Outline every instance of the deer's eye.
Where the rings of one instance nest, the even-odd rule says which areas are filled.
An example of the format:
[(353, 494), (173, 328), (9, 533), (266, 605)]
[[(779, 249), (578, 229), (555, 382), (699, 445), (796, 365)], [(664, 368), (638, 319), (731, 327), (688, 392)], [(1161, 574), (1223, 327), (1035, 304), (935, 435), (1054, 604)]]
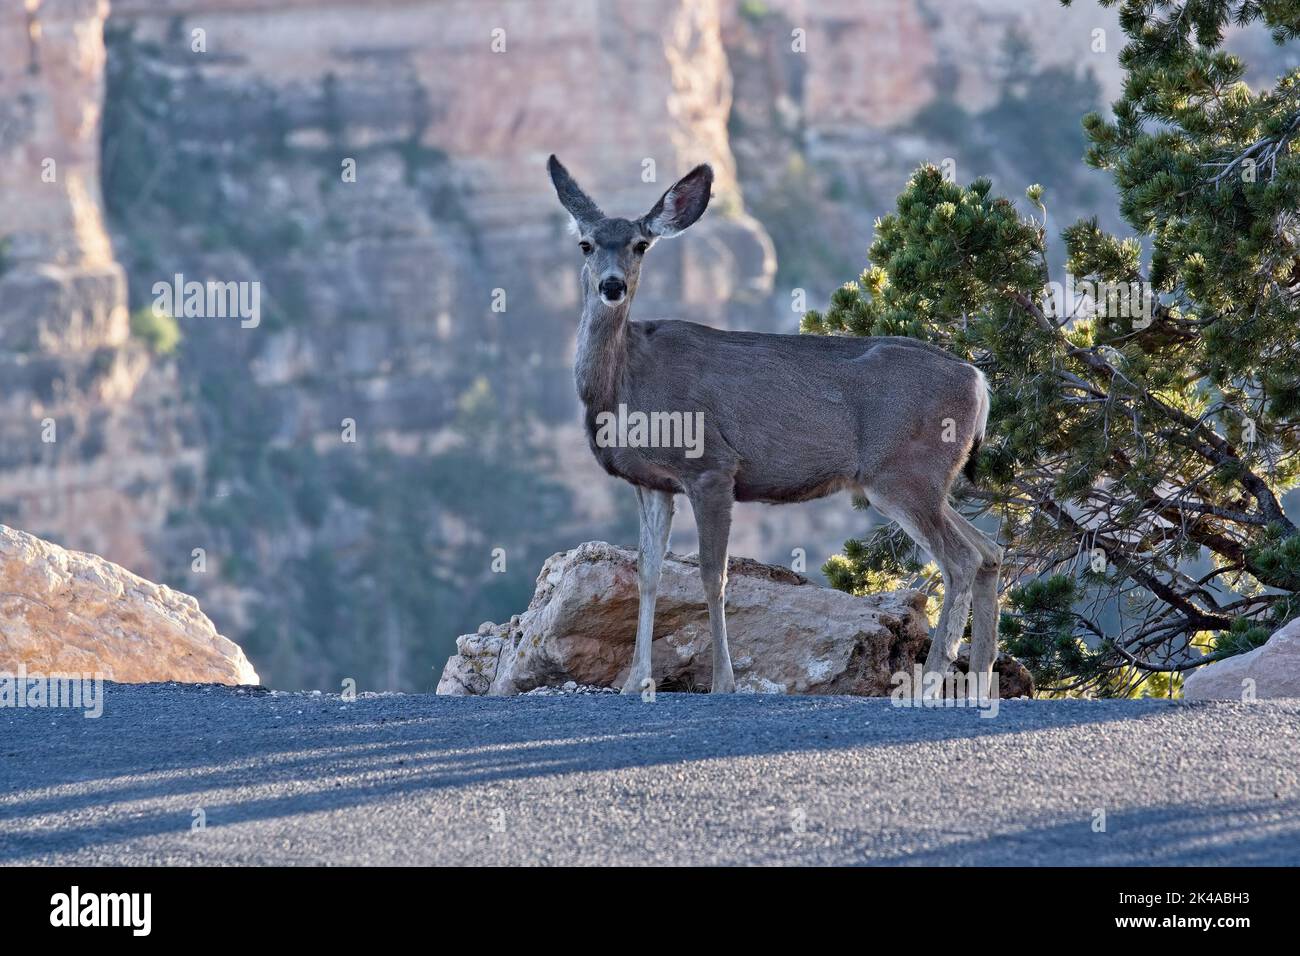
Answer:
[(593, 250), (593, 246), (591, 242), (584, 240), (579, 243), (580, 248), (584, 255), (590, 255)]
[(649, 249), (649, 243), (643, 240), (636, 243), (633, 248), (635, 253), (638, 255), (643, 255)]

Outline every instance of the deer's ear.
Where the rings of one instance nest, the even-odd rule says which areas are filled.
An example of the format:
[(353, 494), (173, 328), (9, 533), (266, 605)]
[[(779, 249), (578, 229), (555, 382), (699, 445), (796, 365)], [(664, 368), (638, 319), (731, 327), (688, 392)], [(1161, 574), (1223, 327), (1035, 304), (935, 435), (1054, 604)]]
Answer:
[(579, 186), (553, 153), (548, 160), (548, 170), (560, 202), (580, 227), (591, 225), (605, 218), (603, 213)]
[(643, 219), (647, 231), (653, 235), (664, 237), (674, 236), (697, 221), (707, 208), (711, 195), (713, 172), (709, 165), (701, 164), (693, 169), (665, 192), (658, 202)]

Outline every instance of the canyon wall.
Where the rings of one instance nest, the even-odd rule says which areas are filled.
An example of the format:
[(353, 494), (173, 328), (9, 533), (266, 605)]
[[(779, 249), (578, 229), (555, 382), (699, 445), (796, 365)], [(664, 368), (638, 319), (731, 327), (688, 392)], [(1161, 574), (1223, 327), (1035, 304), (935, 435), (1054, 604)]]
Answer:
[(80, 548), (106, 554), (148, 575), (160, 570), (151, 550), (157, 533), (174, 503), (171, 474), (199, 454), (182, 439), (176, 411), (174, 369), (155, 369), (145, 349), (129, 338), (125, 272), (113, 255), (101, 203), (99, 123), (104, 91), (104, 24), (109, 5), (101, 0), (51, 0), (23, 3), (0, 3), (0, 383), (0, 519)]
[[(592, 462), (577, 424), (571, 365), (578, 304), (578, 254), (543, 168), (554, 150), (610, 214), (640, 215), (679, 173), (705, 160), (718, 172), (712, 209), (687, 235), (653, 250), (635, 311), (755, 330), (794, 331), (793, 292), (816, 306), (863, 265), (872, 225), (918, 162), (956, 156), (961, 180), (991, 171), (1010, 195), (1038, 177), (1063, 186), (1061, 221), (1094, 205), (1079, 179), (1077, 116), (1114, 88), (1115, 58), (1088, 52), (1094, 24), (1114, 30), (1109, 12), (1011, 2), (642, 0), (115, 0), (0, 0), (0, 402), (0, 520), (105, 557), (199, 597), (219, 629), (244, 646), (263, 677), (278, 686), (427, 687), (456, 635), (526, 600), (542, 557), (586, 537), (636, 538), (630, 495)], [(810, 572), (866, 523), (839, 500), (818, 507), (737, 509), (733, 551), (784, 563), (802, 549)], [(184, 280), (257, 284), (260, 320), (180, 316), (174, 353), (148, 332), (154, 284)], [(1022, 77), (1046, 76), (1061, 134), (1041, 128), (1042, 103)], [(1037, 59), (1007, 65), (1006, 39), (1030, 36)], [(690, 509), (683, 509), (673, 547), (691, 548)], [(41, 180), (44, 159), (56, 160), (56, 181)], [(46, 420), (57, 423), (57, 441), (41, 441)], [(989, 149), (1002, 136), (1021, 148)]]

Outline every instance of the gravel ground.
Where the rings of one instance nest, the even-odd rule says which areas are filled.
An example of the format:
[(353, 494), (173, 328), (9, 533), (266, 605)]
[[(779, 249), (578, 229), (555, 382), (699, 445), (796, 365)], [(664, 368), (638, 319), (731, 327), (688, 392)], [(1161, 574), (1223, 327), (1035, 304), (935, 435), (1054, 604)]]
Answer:
[(988, 864), (1123, 865), (1300, 863), (1300, 701), (1243, 704), (1146, 701), (1004, 701), (993, 719), (969, 709), (901, 709), (882, 699), (661, 694), (653, 703), (615, 695), (567, 694), (481, 699), (389, 694), (340, 697), (205, 686), (108, 684), (102, 718), (86, 720), (78, 710), (0, 709), (0, 863), (165, 864)]

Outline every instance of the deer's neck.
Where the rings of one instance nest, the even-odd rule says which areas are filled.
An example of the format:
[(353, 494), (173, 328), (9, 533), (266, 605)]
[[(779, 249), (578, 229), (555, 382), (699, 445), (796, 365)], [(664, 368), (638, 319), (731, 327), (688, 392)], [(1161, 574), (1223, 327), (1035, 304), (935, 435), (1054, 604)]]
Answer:
[(616, 306), (607, 306), (584, 278), (583, 309), (578, 332), (575, 365), (575, 376), (579, 397), (589, 409), (601, 410), (612, 409), (616, 404), (627, 366), (627, 344), (630, 297), (626, 297)]

